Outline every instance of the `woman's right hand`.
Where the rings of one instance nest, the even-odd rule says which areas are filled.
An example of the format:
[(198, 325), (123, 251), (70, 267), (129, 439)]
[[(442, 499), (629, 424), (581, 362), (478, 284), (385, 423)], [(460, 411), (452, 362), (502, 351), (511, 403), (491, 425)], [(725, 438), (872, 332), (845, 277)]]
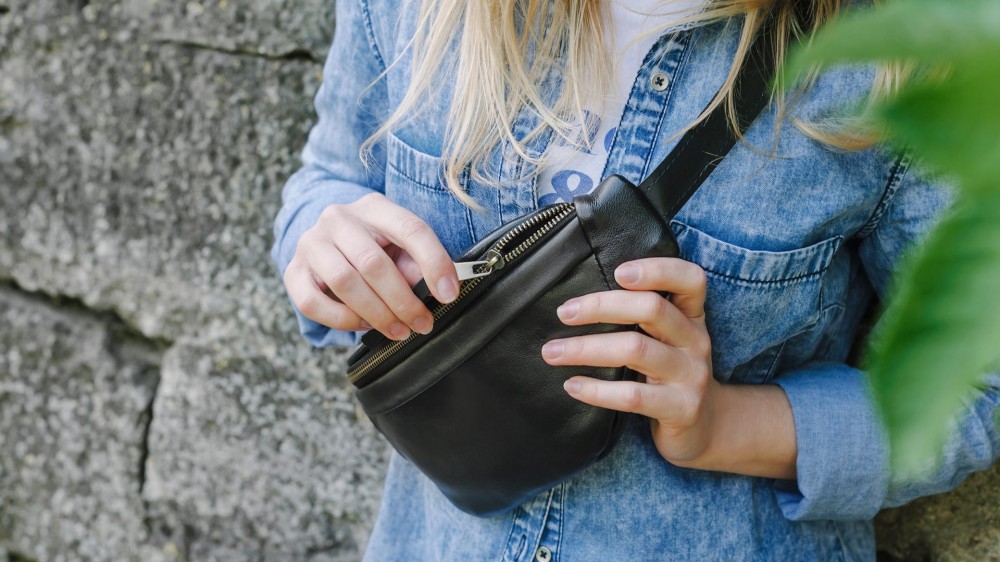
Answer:
[(326, 206), (315, 225), (303, 234), (297, 244), (295, 253), (284, 273), (283, 281), (293, 302), (304, 316), (329, 327), (342, 330), (363, 330), (374, 328), (391, 339), (400, 340), (409, 336), (411, 330), (425, 334), (431, 331), (433, 319), (429, 310), (414, 294), (411, 287), (424, 277), (434, 298), (443, 303), (452, 302), (458, 295), (459, 283), (453, 262), (429, 225), (410, 211), (393, 203), (379, 192), (364, 196), (351, 204)]

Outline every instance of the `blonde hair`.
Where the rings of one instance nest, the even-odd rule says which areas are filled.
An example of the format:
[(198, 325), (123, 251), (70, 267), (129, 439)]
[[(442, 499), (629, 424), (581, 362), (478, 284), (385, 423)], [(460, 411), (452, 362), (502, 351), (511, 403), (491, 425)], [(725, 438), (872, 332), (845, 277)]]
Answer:
[[(421, 110), (421, 102), (442, 75), (463, 86), (455, 88), (448, 118), (443, 154), (445, 185), (466, 204), (479, 207), (462, 189), (459, 178), (467, 168), (472, 179), (497, 186), (495, 171), (487, 169), (490, 153), (503, 141), (529, 163), (529, 176), (537, 172), (548, 153), (533, 155), (526, 148), (527, 143), (550, 130), (568, 144), (580, 144), (578, 131), (586, 130), (585, 100), (604, 98), (600, 86), (608, 84), (612, 68), (606, 46), (607, 0), (422, 0), (415, 32), (406, 48), (412, 48), (412, 77), (401, 103), (361, 147), (361, 158), (367, 162), (373, 144), (392, 129), (413, 118)], [(841, 12), (843, 0), (710, 0), (706, 8), (674, 20), (674, 24), (705, 23), (743, 16), (738, 48), (725, 82), (708, 107), (677, 136), (702, 120), (720, 104), (725, 104), (731, 125), (738, 133), (733, 106), (733, 85), (753, 40), (770, 13), (774, 10), (775, 55), (779, 68), (789, 43), (808, 38), (817, 28)], [(856, 150), (870, 147), (879, 140), (874, 133), (848, 121), (800, 122), (793, 123), (809, 136), (837, 149)], [(868, 99), (870, 104), (894, 92), (907, 75), (907, 69), (897, 65), (880, 65)], [(519, 139), (512, 130), (515, 117), (526, 107), (538, 114), (538, 125)], [(790, 101), (785, 92), (777, 92), (774, 98), (780, 117), (815, 80), (815, 71), (793, 92)], [(557, 100), (547, 100), (542, 86), (551, 72), (562, 72), (565, 78)], [(459, 28), (458, 55), (453, 68), (444, 68), (442, 64)], [(796, 1), (809, 2), (806, 20), (796, 16)], [(561, 53), (565, 55), (564, 64), (557, 67)]]

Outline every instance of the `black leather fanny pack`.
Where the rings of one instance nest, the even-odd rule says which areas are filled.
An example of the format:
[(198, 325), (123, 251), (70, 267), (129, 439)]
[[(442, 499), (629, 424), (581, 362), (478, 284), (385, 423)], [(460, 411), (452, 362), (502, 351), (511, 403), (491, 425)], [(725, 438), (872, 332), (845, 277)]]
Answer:
[[(568, 396), (562, 385), (571, 376), (584, 375), (610, 381), (634, 380), (637, 374), (624, 367), (553, 367), (543, 361), (540, 347), (549, 340), (590, 334), (638, 330), (637, 326), (602, 324), (569, 327), (558, 320), (555, 310), (570, 297), (619, 288), (612, 273), (622, 263), (644, 257), (678, 257), (678, 247), (668, 223), (736, 142), (721, 106), (679, 140), (677, 146), (639, 187), (618, 175), (609, 176), (592, 192), (568, 203), (545, 206), (498, 229), (466, 251), (457, 261), (470, 262), (477, 277), (463, 281), (458, 299), (445, 305), (431, 297), (423, 280), (414, 289), (434, 315), (434, 329), (428, 336), (414, 332), (407, 340), (392, 341), (375, 331), (368, 331), (349, 359), (348, 376), (367, 415), (399, 453), (415, 464), (461, 510), (482, 516), (503, 512), (566, 479), (608, 454), (623, 430), (628, 414), (587, 405)], [(770, 39), (757, 40), (737, 80), (736, 109), (743, 125), (748, 125), (767, 103), (767, 86), (774, 56)]]

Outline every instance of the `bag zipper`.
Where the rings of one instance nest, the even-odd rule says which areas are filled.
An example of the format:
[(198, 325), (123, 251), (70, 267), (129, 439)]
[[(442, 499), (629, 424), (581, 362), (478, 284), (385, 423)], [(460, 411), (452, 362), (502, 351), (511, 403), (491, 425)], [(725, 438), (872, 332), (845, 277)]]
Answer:
[[(476, 277), (463, 281), (458, 296), (452, 302), (436, 306), (431, 312), (435, 323), (455, 306), (462, 298), (470, 293), (492, 273), (503, 268), (521, 255), (563, 220), (572, 214), (575, 208), (570, 202), (553, 205), (520, 224), (505, 234), (486, 251), (482, 261), (477, 262)], [(404, 347), (422, 335), (414, 331), (406, 339), (393, 341), (374, 354), (348, 373), (349, 382), (356, 385), (379, 366)], [(507, 252), (505, 247), (529, 230), (537, 226), (536, 230)]]

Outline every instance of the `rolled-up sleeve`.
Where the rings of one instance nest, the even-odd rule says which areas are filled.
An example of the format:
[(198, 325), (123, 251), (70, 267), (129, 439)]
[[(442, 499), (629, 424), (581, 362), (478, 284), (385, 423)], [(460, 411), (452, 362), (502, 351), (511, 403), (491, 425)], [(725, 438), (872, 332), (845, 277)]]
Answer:
[[(380, 143), (375, 145), (368, 167), (362, 163), (358, 153), (362, 142), (371, 135), (387, 115), (387, 97), (384, 80), (378, 79), (385, 67), (362, 0), (344, 0), (336, 2), (336, 33), (324, 64), (321, 84), (314, 98), (314, 106), (318, 119), (311, 129), (301, 155), (302, 165), (286, 182), (281, 192), (282, 205), (275, 218), (273, 228), (274, 239), (270, 254), (279, 276), (283, 276), (302, 235), (315, 225), (324, 209), (330, 205), (350, 203), (368, 194), (384, 191), (385, 147)], [(361, 333), (335, 330), (306, 318), (288, 298), (297, 318), (301, 334), (315, 347), (355, 345)]]
[(794, 520), (819, 519), (865, 519), (873, 517), (879, 509), (888, 489), (888, 451), (884, 432), (878, 421), (867, 385), (865, 374), (844, 364), (816, 364), (782, 374), (775, 382), (786, 392), (793, 414), (797, 443), (796, 480), (776, 481), (775, 488), (778, 504), (787, 518)]
[[(877, 413), (866, 373), (843, 363), (812, 363), (780, 374), (774, 381), (787, 395), (793, 414), (797, 441), (796, 480), (775, 481), (774, 489), (777, 501), (784, 515), (791, 520), (850, 519), (871, 519), (880, 509), (901, 505), (919, 497), (951, 490), (974, 472), (988, 469), (1000, 456), (1000, 433), (997, 416), (1000, 411), (1000, 374), (984, 374), (981, 385), (971, 392), (963, 410), (954, 417), (940, 461), (917, 477), (904, 478), (890, 470), (888, 439)], [(947, 186), (911, 170), (896, 188), (875, 226), (861, 241), (859, 252), (865, 270), (877, 293), (884, 298), (899, 258), (927, 233), (946, 209), (954, 192)]]

